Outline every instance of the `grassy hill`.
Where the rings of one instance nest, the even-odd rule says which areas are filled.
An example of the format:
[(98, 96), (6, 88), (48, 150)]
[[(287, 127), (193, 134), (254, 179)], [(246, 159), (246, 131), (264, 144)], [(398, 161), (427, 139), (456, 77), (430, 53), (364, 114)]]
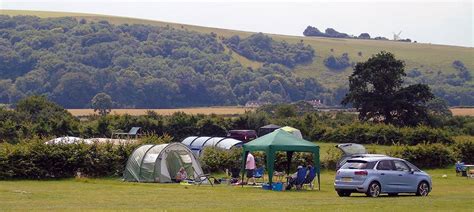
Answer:
[[(416, 68), (425, 75), (434, 75), (440, 71), (445, 74), (454, 73), (455, 69), (451, 66), (454, 60), (461, 60), (469, 70), (474, 74), (474, 48), (418, 43), (412, 43), (372, 40), (342, 39), (329, 38), (292, 36), (267, 34), (276, 40), (284, 40), (289, 43), (296, 43), (301, 41), (312, 46), (316, 52), (316, 56), (311, 64), (300, 65), (294, 68), (295, 72), (300, 76), (305, 77), (317, 77), (324, 86), (331, 87), (335, 87), (347, 83), (347, 77), (352, 73), (351, 68), (341, 71), (330, 71), (324, 65), (323, 60), (331, 55), (339, 56), (343, 53), (348, 53), (350, 58), (351, 62), (356, 62), (363, 61), (372, 55), (383, 50), (392, 52), (399, 58), (406, 61), (407, 71)], [(178, 29), (182, 29), (204, 33), (216, 33), (218, 37), (222, 36), (227, 38), (237, 34), (241, 37), (246, 37), (254, 33), (249, 32), (225, 29), (206, 27), (183, 24), (133, 18), (77, 13), (55, 12), (33, 11), (1, 10), (1, 14), (12, 15), (33, 15), (41, 17), (57, 17), (70, 16), (93, 21), (106, 20), (114, 24), (146, 24), (158, 26), (170, 26)], [(253, 61), (237, 54), (232, 54), (233, 59), (241, 63), (246, 66), (256, 68), (262, 65), (260, 62)], [(361, 57), (357, 54), (361, 52)]]

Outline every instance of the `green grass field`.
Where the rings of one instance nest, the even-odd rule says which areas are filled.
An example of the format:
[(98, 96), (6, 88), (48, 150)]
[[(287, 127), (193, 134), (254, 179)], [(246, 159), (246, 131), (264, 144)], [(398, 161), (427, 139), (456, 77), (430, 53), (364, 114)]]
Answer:
[[(355, 194), (347, 198), (338, 197), (332, 186), (334, 172), (326, 171), (322, 173), (322, 180), (321, 191), (313, 190), (281, 192), (263, 190), (259, 188), (223, 185), (209, 186), (186, 186), (174, 184), (133, 183), (123, 182), (118, 179), (74, 179), (39, 181), (0, 181), (0, 211), (19, 210), (54, 210), (58, 211), (71, 210), (187, 210), (208, 210), (212, 211), (231, 210), (279, 210), (303, 210), (374, 211), (468, 211), (473, 208), (474, 198), (474, 179), (467, 179), (463, 177), (455, 177), (453, 169), (440, 169), (427, 171), (432, 175), (434, 188), (428, 197), (419, 197), (411, 195), (402, 195), (398, 197), (391, 197), (369, 198), (361, 194)], [(448, 178), (442, 178), (442, 174), (447, 174)]]
[[(348, 53), (352, 62), (358, 62), (367, 60), (370, 56), (383, 50), (392, 52), (398, 58), (406, 61), (407, 71), (417, 67), (423, 73), (427, 75), (433, 75), (440, 71), (446, 74), (456, 71), (451, 67), (454, 60), (461, 60), (474, 75), (474, 48), (420, 43), (411, 43), (386, 41), (348, 39), (341, 39), (312, 37), (292, 36), (269, 34), (273, 39), (280, 40), (284, 40), (290, 43), (303, 42), (312, 46), (316, 52), (316, 56), (311, 64), (300, 65), (295, 68), (295, 72), (300, 76), (309, 77), (309, 76), (318, 78), (322, 84), (328, 87), (335, 87), (347, 83), (347, 78), (352, 72), (349, 68), (344, 71), (340, 71), (336, 72), (327, 70), (323, 63), (324, 59), (331, 55), (339, 56), (343, 53)], [(242, 31), (190, 25), (133, 18), (88, 14), (60, 12), (30, 11), (0, 10), (0, 14), (13, 15), (35, 15), (41, 17), (54, 17), (71, 16), (96, 21), (105, 19), (114, 24), (148, 24), (158, 26), (171, 26), (178, 29), (185, 29), (205, 33), (209, 33), (213, 32), (220, 36), (229, 37), (235, 35), (245, 37), (255, 33)], [(235, 53), (232, 54), (233, 59), (240, 62), (245, 66), (256, 68), (263, 64), (250, 60)], [(362, 56), (358, 56), (358, 52), (362, 52)]]
[[(263, 190), (259, 188), (224, 185), (185, 186), (176, 184), (136, 183), (123, 182), (118, 178), (44, 180), (40, 181), (26, 180), (0, 181), (0, 211), (21, 210), (54, 210), (58, 211), (71, 210), (190, 210), (211, 210), (215, 211), (228, 210), (261, 210), (265, 211), (276, 210), (303, 210), (374, 211), (400, 211), (409, 209), (411, 211), (468, 211), (474, 202), (474, 180), (455, 176), (454, 168), (427, 170), (433, 178), (433, 190), (428, 197), (419, 197), (412, 195), (401, 195), (397, 197), (383, 196), (375, 199), (366, 197), (362, 194), (354, 194), (348, 198), (339, 198), (333, 188), (334, 171), (324, 171), (321, 175), (321, 191), (313, 190), (279, 192)], [(321, 158), (326, 157), (328, 149), (335, 148), (333, 143), (318, 143), (321, 148)], [(387, 146), (370, 145), (366, 147), (372, 152), (383, 153), (391, 147)], [(445, 173), (448, 178), (441, 178)], [(223, 176), (221, 173), (215, 176)]]

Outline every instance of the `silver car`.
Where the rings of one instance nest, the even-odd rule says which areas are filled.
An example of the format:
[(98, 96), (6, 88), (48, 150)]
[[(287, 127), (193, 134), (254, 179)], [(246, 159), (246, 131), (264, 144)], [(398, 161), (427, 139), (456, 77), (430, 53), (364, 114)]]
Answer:
[(364, 193), (368, 196), (373, 197), (378, 197), (381, 193), (386, 193), (390, 196), (395, 196), (399, 193), (414, 193), (419, 196), (427, 196), (432, 189), (432, 183), (431, 176), (422, 171), (412, 164), (402, 159), (385, 156), (386, 157), (378, 157), (356, 158), (347, 160), (337, 172), (334, 184), (335, 189), (340, 197), (349, 196), (353, 193)]

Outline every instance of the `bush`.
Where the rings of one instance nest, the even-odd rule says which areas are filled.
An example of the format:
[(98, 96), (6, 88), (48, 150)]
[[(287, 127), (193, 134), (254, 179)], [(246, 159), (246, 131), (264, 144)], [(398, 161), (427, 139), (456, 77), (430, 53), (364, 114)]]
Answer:
[(321, 168), (329, 169), (331, 170), (335, 170), (337, 165), (337, 162), (341, 159), (342, 155), (342, 153), (339, 149), (335, 148), (330, 148), (325, 151), (327, 152), (326, 157), (321, 159)]
[(341, 126), (331, 129), (327, 129), (321, 137), (321, 140), (338, 143), (348, 143), (371, 144), (389, 145), (396, 144), (401, 144), (414, 145), (422, 143), (434, 143), (451, 144), (454, 142), (447, 131), (442, 129), (437, 129), (424, 126), (420, 126), (413, 128), (398, 128), (392, 125), (360, 123), (356, 123), (348, 125)]
[(202, 156), (199, 158), (202, 163), (203, 169), (209, 172), (225, 171), (225, 169), (239, 168), (242, 164), (241, 165), (241, 160), (242, 148), (234, 148), (230, 150), (224, 150), (214, 147), (206, 147), (203, 151)]
[[(131, 143), (116, 145), (109, 143), (102, 143), (86, 144), (82, 143), (72, 144), (60, 144), (48, 145), (38, 138), (33, 140), (14, 145), (6, 143), (0, 145), (0, 179), (34, 179), (57, 178), (65, 178), (75, 176), (77, 172), (81, 172), (81, 175), (93, 177), (114, 176), (121, 176), (129, 156), (133, 150), (144, 142)], [(164, 143), (170, 140), (164, 136), (153, 140), (159, 143)]]
[(453, 147), (454, 152), (457, 160), (463, 162), (467, 164), (471, 164), (474, 163), (474, 141), (472, 137), (468, 136), (464, 137), (461, 137)]
[(445, 146), (441, 144), (419, 144), (415, 146), (409, 146), (405, 145), (401, 146), (397, 146), (386, 153), (389, 155), (395, 157), (402, 158), (412, 163), (420, 168), (441, 168), (446, 167), (454, 163), (454, 158), (452, 152)]
[(350, 60), (347, 53), (343, 53), (341, 57), (336, 57), (332, 55), (325, 59), (324, 62), (325, 66), (332, 70), (341, 70), (345, 69), (350, 66), (351, 66)]

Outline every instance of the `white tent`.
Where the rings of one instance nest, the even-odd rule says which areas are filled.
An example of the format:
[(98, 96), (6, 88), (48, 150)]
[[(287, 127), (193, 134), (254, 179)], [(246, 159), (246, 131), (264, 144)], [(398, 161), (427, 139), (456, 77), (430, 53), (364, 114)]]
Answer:
[(187, 146), (198, 156), (200, 155), (202, 150), (206, 147), (216, 147), (221, 149), (228, 150), (232, 148), (238, 146), (236, 147), (242, 146), (243, 142), (232, 138), (220, 137), (204, 137), (192, 136), (184, 139), (181, 143), (186, 145)]
[(189, 178), (196, 178), (204, 174), (199, 161), (185, 144), (177, 143), (171, 143), (169, 144), (152, 145), (150, 144), (141, 146), (134, 150), (128, 159), (124, 173), (124, 180), (128, 181), (143, 182), (158, 182), (163, 183), (172, 182), (172, 179), (176, 179), (176, 174), (181, 167), (185, 168)]
[(110, 143), (118, 145), (119, 144), (128, 143), (132, 143), (136, 141), (135, 139), (120, 139), (100, 138), (93, 138), (85, 139), (77, 137), (67, 136), (63, 137), (59, 137), (45, 142), (45, 144), (70, 144), (83, 143), (87, 144), (100, 143)]
[(64, 137), (60, 137), (53, 139), (52, 139), (44, 143), (47, 144), (71, 144), (80, 143), (82, 142), (87, 144), (91, 144), (92, 142), (86, 139), (84, 139), (77, 137), (68, 136)]

